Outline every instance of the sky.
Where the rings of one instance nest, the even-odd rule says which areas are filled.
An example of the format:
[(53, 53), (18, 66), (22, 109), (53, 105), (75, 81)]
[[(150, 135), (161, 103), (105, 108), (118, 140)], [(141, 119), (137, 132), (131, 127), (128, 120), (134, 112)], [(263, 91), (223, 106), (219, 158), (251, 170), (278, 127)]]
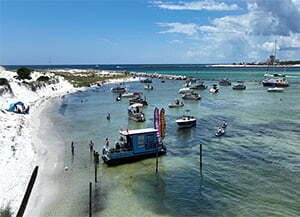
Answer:
[(0, 0), (0, 65), (78, 64), (190, 64), (248, 62), (264, 61), (273, 51), (276, 43), (277, 57), (282, 60), (300, 60), (300, 0), (178, 0), (163, 0), (159, 1), (139, 0)]

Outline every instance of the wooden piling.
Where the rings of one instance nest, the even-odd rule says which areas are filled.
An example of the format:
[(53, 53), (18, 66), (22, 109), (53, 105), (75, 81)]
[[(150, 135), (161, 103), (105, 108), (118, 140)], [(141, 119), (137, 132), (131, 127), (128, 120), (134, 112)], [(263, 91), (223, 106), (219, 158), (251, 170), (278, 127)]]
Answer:
[(36, 166), (32, 174), (29, 182), (24, 196), (20, 207), (16, 216), (17, 217), (22, 217), (24, 214), (29, 198), (31, 194), (32, 189), (34, 185), (38, 172), (38, 166)]
[[(158, 173), (158, 147), (156, 151), (156, 174)], [(157, 147), (157, 146), (156, 146)]]
[(200, 172), (202, 176), (202, 144), (200, 144)]
[(89, 185), (89, 217), (92, 217), (92, 182), (90, 182)]
[(95, 183), (97, 183), (97, 172), (98, 166), (96, 165), (98, 165), (95, 161)]

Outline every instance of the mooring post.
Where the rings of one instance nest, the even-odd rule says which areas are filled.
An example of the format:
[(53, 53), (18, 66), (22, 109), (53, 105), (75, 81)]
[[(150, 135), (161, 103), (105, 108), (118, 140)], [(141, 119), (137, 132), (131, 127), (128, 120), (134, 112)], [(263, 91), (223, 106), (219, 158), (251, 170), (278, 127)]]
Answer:
[(200, 172), (202, 176), (202, 144), (200, 144)]
[(156, 149), (156, 175), (158, 172), (158, 148), (156, 144), (157, 151)]
[(92, 182), (90, 182), (89, 185), (89, 217), (92, 217)]
[(96, 161), (95, 163), (95, 183), (97, 183), (97, 169), (98, 167)]
[(16, 217), (21, 217), (23, 216), (28, 202), (36, 179), (38, 172), (38, 168), (40, 167), (36, 166), (32, 174), (29, 182), (27, 186), (27, 188), (25, 194), (21, 203), (21, 205), (17, 213)]

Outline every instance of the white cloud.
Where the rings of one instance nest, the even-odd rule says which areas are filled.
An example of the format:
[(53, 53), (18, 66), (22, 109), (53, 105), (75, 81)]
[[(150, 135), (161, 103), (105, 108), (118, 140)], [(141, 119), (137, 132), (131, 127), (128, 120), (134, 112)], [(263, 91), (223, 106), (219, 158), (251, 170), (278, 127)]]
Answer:
[(236, 15), (225, 16), (211, 20), (210, 24), (202, 25), (195, 23), (166, 23), (161, 27), (168, 27), (168, 29), (160, 33), (181, 33), (187, 35), (189, 40), (193, 40), (197, 42), (197, 46), (191, 46), (185, 56), (195, 59), (205, 59), (208, 61), (212, 59), (216, 62), (233, 61), (239, 62), (242, 61), (258, 61), (265, 60), (272, 52), (274, 48), (274, 40), (277, 40), (277, 50), (280, 58), (285, 59), (290, 58), (295, 59), (300, 58), (300, 0), (248, 0), (247, 13)]
[(158, 23), (156, 24), (162, 27), (167, 27), (168, 29), (164, 31), (158, 32), (161, 33), (176, 33), (185, 34), (189, 36), (193, 36), (197, 35), (199, 28), (200, 27), (196, 24), (190, 23), (186, 24), (180, 23)]
[(154, 4), (155, 4), (160, 8), (170, 10), (199, 10), (197, 11), (204, 10), (220, 11), (224, 11), (239, 10), (240, 9), (237, 4), (233, 4), (229, 5), (223, 2), (217, 2), (213, 0), (205, 0), (201, 1), (183, 2), (182, 1), (177, 3), (165, 3), (161, 1), (155, 1)]

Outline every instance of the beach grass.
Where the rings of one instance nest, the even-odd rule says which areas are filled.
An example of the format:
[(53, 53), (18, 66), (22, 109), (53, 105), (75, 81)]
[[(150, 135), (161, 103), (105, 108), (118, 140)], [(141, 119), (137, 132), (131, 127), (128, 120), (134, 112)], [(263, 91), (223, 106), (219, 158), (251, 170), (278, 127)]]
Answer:
[[(55, 75), (62, 76), (76, 87), (90, 86), (90, 85), (107, 80), (112, 79), (122, 79), (129, 78), (129, 76), (122, 74), (115, 74), (99, 75), (98, 76), (97, 71), (93, 71), (86, 73), (74, 74), (67, 72), (58, 72), (54, 71), (50, 73), (54, 73)], [(84, 74), (84, 76), (81, 75)]]

